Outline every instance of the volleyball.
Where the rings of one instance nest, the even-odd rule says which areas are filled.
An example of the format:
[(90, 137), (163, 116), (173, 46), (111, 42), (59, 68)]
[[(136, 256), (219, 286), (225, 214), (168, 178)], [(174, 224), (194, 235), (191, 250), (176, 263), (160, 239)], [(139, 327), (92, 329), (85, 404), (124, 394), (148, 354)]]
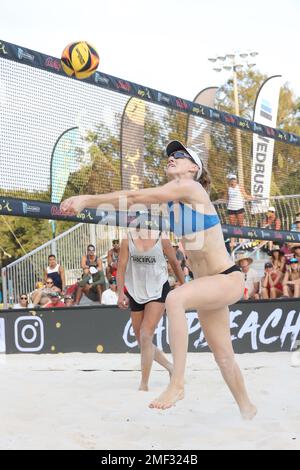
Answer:
[(79, 79), (85, 79), (91, 76), (96, 70), (99, 64), (99, 56), (96, 50), (88, 43), (84, 41), (72, 43), (65, 47), (61, 57), (61, 61), (62, 67), (65, 73), (69, 76), (74, 76)]

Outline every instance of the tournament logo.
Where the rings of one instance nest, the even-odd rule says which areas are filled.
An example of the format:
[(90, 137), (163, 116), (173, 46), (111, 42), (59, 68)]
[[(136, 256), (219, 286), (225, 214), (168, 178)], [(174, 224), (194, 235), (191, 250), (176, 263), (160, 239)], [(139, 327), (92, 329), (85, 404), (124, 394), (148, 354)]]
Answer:
[(170, 104), (170, 97), (160, 92), (159, 91), (157, 95), (157, 99), (159, 102), (163, 102), (169, 104)]
[(24, 202), (22, 202), (22, 206), (23, 214), (25, 215), (29, 213), (40, 213), (40, 207), (36, 206), (33, 206), (28, 204)]
[(22, 49), (23, 48), (18, 47), (17, 51), (18, 58), (21, 60), (25, 59), (30, 61), (33, 62), (34, 62), (35, 58), (32, 54), (30, 54)]
[(109, 80), (108, 78), (101, 75), (100, 73), (96, 72), (94, 75), (95, 84), (96, 83), (101, 83), (107, 85), (109, 84)]

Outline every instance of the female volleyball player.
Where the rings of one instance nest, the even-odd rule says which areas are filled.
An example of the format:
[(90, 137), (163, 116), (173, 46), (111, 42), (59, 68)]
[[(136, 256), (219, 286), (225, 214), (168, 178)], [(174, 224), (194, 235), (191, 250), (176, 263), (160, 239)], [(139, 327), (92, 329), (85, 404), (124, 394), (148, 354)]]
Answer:
[[(242, 297), (244, 289), (243, 275), (232, 262), (226, 250), (219, 220), (208, 194), (210, 179), (195, 151), (185, 148), (179, 141), (171, 141), (166, 148), (168, 159), (167, 169), (168, 183), (160, 187), (129, 191), (120, 191), (108, 194), (71, 197), (62, 203), (61, 208), (64, 212), (77, 213), (86, 208), (96, 208), (103, 203), (109, 203), (118, 208), (120, 198), (126, 197), (129, 207), (133, 204), (143, 204), (167, 203), (170, 213), (171, 229), (176, 233), (183, 236), (183, 244), (194, 275), (194, 280), (170, 292), (166, 300), (166, 307), (169, 323), (169, 336), (174, 364), (174, 370), (168, 387), (160, 396), (151, 403), (149, 407), (167, 409), (184, 396), (184, 375), (188, 342), (188, 334), (185, 310), (197, 308), (201, 325), (207, 341), (224, 378), (235, 399), (244, 418), (251, 419), (256, 413), (256, 409), (248, 397), (241, 372), (235, 360), (231, 341), (228, 306), (236, 302)], [(192, 236), (197, 241), (191, 240)]]
[[(141, 350), (141, 371), (142, 375), (139, 390), (148, 391), (148, 383), (152, 365), (153, 359), (168, 370), (171, 377), (173, 367), (161, 350), (153, 344), (153, 336), (156, 328), (165, 310), (165, 301), (170, 289), (168, 274), (167, 258), (180, 283), (184, 285), (184, 275), (173, 248), (168, 238), (159, 232), (151, 233), (146, 230), (130, 230), (127, 237), (122, 240), (118, 262), (117, 277), (117, 283), (119, 296), (118, 301), (119, 308), (128, 308), (128, 298), (131, 311), (132, 325)], [(124, 284), (128, 292), (124, 295)], [(152, 234), (156, 235), (155, 239)]]

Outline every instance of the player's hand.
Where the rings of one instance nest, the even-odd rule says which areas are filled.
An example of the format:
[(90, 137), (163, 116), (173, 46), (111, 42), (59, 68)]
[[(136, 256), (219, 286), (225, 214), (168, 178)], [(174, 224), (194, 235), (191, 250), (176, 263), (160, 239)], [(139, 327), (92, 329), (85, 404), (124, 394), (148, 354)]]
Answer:
[(122, 309), (127, 309), (129, 305), (129, 300), (127, 296), (124, 293), (120, 293), (118, 299), (118, 307)]
[(74, 214), (80, 213), (83, 209), (87, 207), (87, 201), (86, 196), (82, 195), (80, 196), (74, 196), (67, 199), (62, 202), (60, 206), (60, 209), (63, 213)]

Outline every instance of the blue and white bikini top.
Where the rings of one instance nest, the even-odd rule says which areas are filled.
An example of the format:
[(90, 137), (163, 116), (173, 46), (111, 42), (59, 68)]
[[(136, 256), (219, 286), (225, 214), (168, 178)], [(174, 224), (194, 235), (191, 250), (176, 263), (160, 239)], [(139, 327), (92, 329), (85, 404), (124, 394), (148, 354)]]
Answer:
[(179, 209), (178, 214), (175, 215), (174, 210), (174, 203), (175, 202), (171, 201), (167, 203), (169, 214), (170, 231), (175, 233), (176, 236), (182, 236), (201, 231), (206, 230), (220, 223), (218, 215), (212, 215), (200, 213), (186, 205), (181, 202), (178, 203), (178, 207)]

